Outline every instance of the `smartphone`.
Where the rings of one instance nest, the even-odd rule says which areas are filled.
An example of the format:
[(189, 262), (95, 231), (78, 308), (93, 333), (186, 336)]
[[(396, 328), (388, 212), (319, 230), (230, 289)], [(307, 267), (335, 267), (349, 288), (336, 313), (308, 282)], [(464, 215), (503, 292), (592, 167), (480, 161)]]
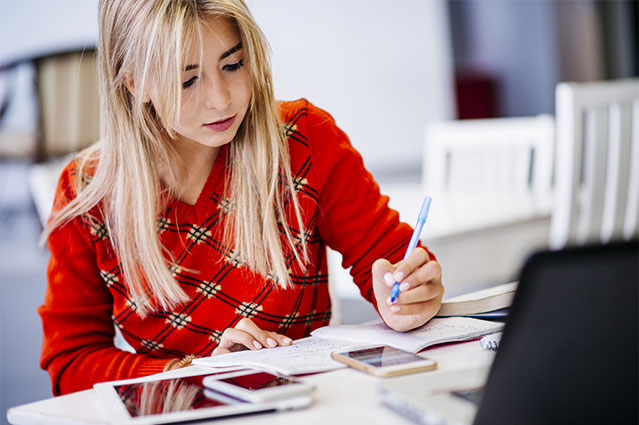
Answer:
[(405, 351), (389, 346), (384, 345), (344, 352), (335, 352), (331, 353), (331, 357), (336, 360), (354, 368), (381, 377), (386, 377), (431, 370), (436, 368), (436, 363), (434, 360), (422, 357), (410, 352)]
[(269, 372), (251, 370), (238, 372), (233, 372), (226, 374), (206, 377), (203, 381), (203, 385), (210, 390), (231, 396), (241, 400), (253, 402), (260, 402), (306, 395), (310, 394), (315, 388), (313, 385), (294, 379), (277, 375)]

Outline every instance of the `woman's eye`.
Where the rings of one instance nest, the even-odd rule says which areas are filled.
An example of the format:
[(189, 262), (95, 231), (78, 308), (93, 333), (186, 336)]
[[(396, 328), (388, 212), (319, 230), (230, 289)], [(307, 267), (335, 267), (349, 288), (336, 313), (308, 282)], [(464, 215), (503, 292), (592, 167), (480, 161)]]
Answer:
[(183, 87), (183, 88), (187, 88), (191, 86), (195, 81), (198, 78), (194, 76), (188, 80), (182, 83)]
[(230, 64), (225, 65), (222, 69), (226, 71), (235, 71), (244, 66), (243, 58), (238, 61)]

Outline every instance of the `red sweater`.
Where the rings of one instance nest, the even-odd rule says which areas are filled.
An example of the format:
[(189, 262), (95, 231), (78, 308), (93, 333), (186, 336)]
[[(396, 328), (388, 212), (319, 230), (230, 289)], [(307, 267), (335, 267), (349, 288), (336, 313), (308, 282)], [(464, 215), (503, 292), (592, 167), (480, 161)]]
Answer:
[[(250, 317), (260, 328), (284, 334), (294, 339), (308, 336), (312, 330), (328, 324), (331, 315), (325, 245), (342, 253), (344, 267), (352, 267), (351, 273), (364, 298), (375, 304), (372, 288), (371, 267), (376, 258), (385, 258), (394, 263), (400, 261), (412, 233), (410, 226), (399, 222), (399, 214), (387, 207), (388, 198), (381, 195), (373, 178), (365, 169), (361, 158), (329, 114), (304, 100), (280, 103), (280, 109), (289, 141), (292, 170), (297, 184), (303, 219), (307, 227), (311, 263), (307, 273), (302, 273), (294, 261), (291, 266), (293, 286), (285, 290), (274, 286), (272, 281), (249, 271), (234, 259), (234, 250), (221, 244), (226, 212), (222, 191), (227, 172), (227, 148), (222, 148), (195, 206), (172, 198), (158, 220), (161, 242), (177, 260), (172, 266), (177, 280), (192, 300), (171, 311), (152, 310), (143, 320), (135, 311), (98, 208), (82, 216), (55, 230), (48, 239), (51, 257), (48, 269), (48, 287), (44, 305), (39, 308), (43, 324), (44, 338), (41, 366), (51, 374), (54, 395), (90, 388), (95, 382), (129, 378), (160, 372), (170, 359), (187, 355), (208, 356), (215, 349), (224, 330), (235, 325), (243, 317)], [(61, 174), (53, 210), (58, 210), (75, 197), (76, 166), (72, 161)], [(136, 350), (135, 354), (116, 349), (113, 344), (114, 324), (120, 328), (124, 337)]]

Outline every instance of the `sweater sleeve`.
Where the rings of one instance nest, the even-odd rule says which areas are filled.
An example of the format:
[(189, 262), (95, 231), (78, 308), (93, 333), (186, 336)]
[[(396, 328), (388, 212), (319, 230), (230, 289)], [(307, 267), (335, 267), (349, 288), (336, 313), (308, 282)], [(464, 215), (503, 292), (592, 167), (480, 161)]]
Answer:
[[(336, 124), (331, 115), (309, 103), (307, 112), (313, 164), (321, 189), (319, 199), (319, 232), (329, 246), (342, 254), (344, 268), (352, 267), (350, 272), (363, 297), (372, 303), (377, 308), (372, 285), (372, 265), (377, 259), (384, 258), (393, 263), (401, 261), (410, 240), (413, 229), (407, 224), (400, 222), (399, 213), (389, 208), (387, 196), (381, 195), (378, 185), (371, 174), (366, 170), (361, 156), (352, 146), (347, 136)], [(430, 258), (435, 257), (429, 252)]]
[[(114, 345), (114, 326), (111, 316), (113, 299), (97, 268), (96, 255), (90, 232), (84, 224), (81, 217), (76, 217), (50, 234), (48, 244), (51, 255), (48, 267), (48, 285), (44, 304), (38, 309), (43, 325), (43, 345), (40, 365), (50, 373), (53, 394), (58, 395), (90, 388), (97, 382), (135, 377), (160, 372), (169, 359), (158, 359), (145, 355), (135, 354), (118, 349)], [(73, 180), (75, 169), (72, 162), (62, 173), (55, 196), (54, 211), (59, 210), (74, 197)]]

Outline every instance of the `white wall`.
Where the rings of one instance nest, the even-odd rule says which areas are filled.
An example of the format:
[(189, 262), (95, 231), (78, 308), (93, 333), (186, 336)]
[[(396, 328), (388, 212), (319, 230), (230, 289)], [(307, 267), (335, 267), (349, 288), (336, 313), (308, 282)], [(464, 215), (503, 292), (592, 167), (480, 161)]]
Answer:
[(418, 172), (421, 165), (421, 154), (424, 124), (427, 120), (453, 118), (452, 58), (448, 27), (446, 3), (441, 0), (404, 0), (400, 2), (388, 0), (249, 0), (249, 6), (272, 46), (275, 87), (277, 98), (290, 100), (304, 97), (330, 112), (363, 156), (368, 167), (379, 174)]
[(51, 50), (81, 47), (87, 45), (94, 45), (97, 41), (97, 0), (0, 0), (0, 63), (31, 54), (37, 54)]

